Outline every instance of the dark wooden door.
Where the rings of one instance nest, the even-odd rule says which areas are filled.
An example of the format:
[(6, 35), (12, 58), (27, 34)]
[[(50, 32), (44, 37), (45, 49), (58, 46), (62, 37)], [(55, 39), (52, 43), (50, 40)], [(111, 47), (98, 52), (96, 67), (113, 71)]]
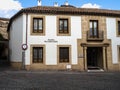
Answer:
[(98, 57), (98, 49), (97, 48), (93, 48), (91, 47), (87, 49), (87, 63), (88, 67), (97, 67), (98, 65), (98, 59), (97, 61)]

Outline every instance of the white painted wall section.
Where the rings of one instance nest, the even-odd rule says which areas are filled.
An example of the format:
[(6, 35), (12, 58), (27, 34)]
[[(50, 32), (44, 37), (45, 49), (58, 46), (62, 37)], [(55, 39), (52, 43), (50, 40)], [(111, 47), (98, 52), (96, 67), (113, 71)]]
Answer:
[(107, 29), (107, 38), (110, 39), (111, 39), (112, 43), (112, 56), (113, 64), (117, 64), (118, 62), (118, 56), (117, 45), (120, 45), (120, 37), (115, 36), (117, 35), (116, 32), (116, 19), (114, 18), (108, 18), (106, 19)]
[(71, 18), (71, 34), (72, 38), (80, 38), (78, 39), (82, 38), (82, 34), (81, 25), (81, 17), (73, 16)]
[(56, 49), (57, 51), (57, 45), (53, 44), (47, 44), (46, 47), (46, 65), (57, 65), (57, 54)]
[(81, 23), (81, 17), (73, 16), (71, 18), (71, 39), (72, 37), (71, 41), (72, 39), (71, 45), (72, 43), (72, 64), (78, 64), (78, 58), (77, 45), (77, 39), (81, 39), (82, 38), (82, 34)]
[(55, 38), (56, 38), (57, 31), (57, 27), (56, 18), (58, 17), (54, 16), (47, 16), (45, 17), (46, 19), (46, 37), (48, 38), (52, 38), (50, 39)]
[[(57, 65), (57, 43), (46, 43), (43, 41), (46, 46), (46, 65)], [(56, 39), (56, 31), (57, 33), (56, 29), (57, 31), (56, 22), (56, 16), (46, 16), (46, 34), (45, 38), (46, 40), (49, 39)]]
[(16, 19), (14, 21), (11, 26), (10, 31), (10, 40), (9, 42), (10, 52), (11, 50), (10, 55), (10, 60), (13, 62), (21, 62), (22, 60), (22, 47), (21, 49), (23, 34), (23, 16), (21, 16)]

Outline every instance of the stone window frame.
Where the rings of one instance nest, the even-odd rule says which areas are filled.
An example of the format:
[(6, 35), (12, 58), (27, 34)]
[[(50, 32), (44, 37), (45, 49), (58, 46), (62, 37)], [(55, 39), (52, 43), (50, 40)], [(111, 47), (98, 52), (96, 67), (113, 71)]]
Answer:
[[(33, 34), (34, 33), (43, 33), (43, 18), (33, 18)], [(37, 23), (37, 29), (34, 29), (35, 28), (34, 25), (34, 20), (38, 21), (37, 22), (36, 25)], [(42, 21), (42, 28), (40, 30), (39, 27), (39, 21)], [(35, 32), (35, 31), (36, 31), (37, 32)]]
[[(69, 16), (57, 16), (57, 22), (56, 20), (57, 24), (57, 36), (71, 36), (71, 17)], [(68, 21), (68, 33), (59, 33), (59, 20), (61, 19), (67, 19)]]
[[(71, 45), (57, 45), (57, 60), (58, 64), (67, 64), (65, 63), (70, 64), (71, 64), (72, 58), (72, 50)], [(69, 62), (60, 62), (59, 57), (60, 59), (59, 54), (59, 48), (61, 47), (69, 47)]]
[[(61, 34), (65, 33), (69, 33), (68, 25), (69, 27), (68, 23), (68, 19), (59, 19), (59, 32), (60, 34), (63, 33)], [(63, 24), (62, 26), (63, 26), (61, 31), (60, 28), (60, 22), (64, 23)], [(67, 21), (67, 29), (65, 31), (65, 21)]]
[(116, 22), (116, 27), (117, 37), (120, 37), (120, 33), (118, 31), (119, 28), (118, 27), (119, 24), (117, 23), (120, 23), (120, 19), (117, 19)]
[[(45, 45), (36, 44), (32, 44), (31, 46), (30, 44), (30, 63), (36, 65), (45, 65), (46, 59), (45, 55), (46, 57), (46, 49)], [(43, 49), (43, 62), (41, 63), (33, 63), (33, 47), (42, 47)]]
[[(31, 35), (40, 36), (45, 36), (45, 31), (46, 29), (45, 24), (46, 24), (45, 20), (45, 16), (37, 15), (31, 15), (31, 20), (30, 27), (31, 25), (30, 29), (31, 27), (30, 33)], [(38, 18), (43, 19), (43, 32), (41, 33), (36, 32), (35, 34), (33, 31), (33, 19), (36, 18), (40, 19)]]
[[(43, 47), (35, 47), (31, 48), (33, 49), (33, 54), (32, 63), (43, 63)], [(34, 56), (35, 52), (34, 54), (34, 49), (37, 53), (36, 52), (37, 56), (36, 54), (37, 57), (35, 58)], [(39, 61), (39, 59), (40, 59), (40, 60)]]
[(117, 45), (117, 50), (118, 58), (118, 62), (120, 62), (120, 45)]

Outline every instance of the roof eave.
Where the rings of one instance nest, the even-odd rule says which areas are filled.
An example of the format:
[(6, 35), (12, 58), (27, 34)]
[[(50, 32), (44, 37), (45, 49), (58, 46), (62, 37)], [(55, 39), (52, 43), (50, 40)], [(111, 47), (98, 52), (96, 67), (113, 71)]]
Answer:
[(11, 18), (8, 25), (7, 30), (8, 32), (10, 29), (10, 27), (14, 19), (21, 15), (23, 12), (24, 14), (24, 9), (22, 9), (13, 16)]
[(73, 8), (69, 7), (71, 8), (59, 7), (46, 7), (38, 6), (40, 7), (36, 6), (38, 7), (34, 7), (22, 9), (11, 18), (9, 22), (7, 31), (11, 30), (10, 29), (11, 23), (12, 25), (13, 20), (19, 16), (24, 13), (43, 14), (58, 15), (91, 15), (94, 16), (92, 15), (97, 16), (103, 16), (116, 17), (120, 17), (120, 11), (112, 10), (97, 9), (91, 9), (77, 8)]

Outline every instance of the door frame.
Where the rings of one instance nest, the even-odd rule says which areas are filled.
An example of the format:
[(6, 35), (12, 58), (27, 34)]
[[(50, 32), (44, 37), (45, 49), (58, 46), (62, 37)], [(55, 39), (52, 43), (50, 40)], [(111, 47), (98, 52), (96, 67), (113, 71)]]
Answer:
[(107, 68), (107, 46), (104, 46), (102, 45), (103, 46), (99, 45), (101, 46), (97, 45), (99, 46), (95, 45), (90, 46), (92, 45), (88, 46), (90, 45), (84, 45), (83, 48), (84, 60), (83, 58), (84, 62), (84, 69), (85, 71), (88, 70), (87, 63), (87, 48), (90, 47), (102, 47), (103, 51), (102, 49), (103, 53), (103, 68), (106, 72)]

